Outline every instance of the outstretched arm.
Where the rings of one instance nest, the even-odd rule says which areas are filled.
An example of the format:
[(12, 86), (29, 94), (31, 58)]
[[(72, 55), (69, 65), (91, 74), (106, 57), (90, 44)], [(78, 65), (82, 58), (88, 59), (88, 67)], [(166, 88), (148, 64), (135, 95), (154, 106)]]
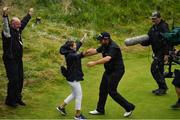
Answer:
[[(112, 48), (114, 47), (110, 48), (106, 54), (107, 56), (104, 57), (100, 59), (95, 61), (91, 61), (87, 63), (88, 68), (89, 67), (92, 67), (99, 64), (103, 64), (108, 63), (111, 59), (115, 58), (118, 54), (117, 52), (119, 51), (119, 48)], [(97, 49), (98, 52), (102, 52), (101, 49), (102, 51), (102, 47), (101, 47)]]
[(76, 45), (77, 46), (76, 51), (78, 51), (82, 45), (82, 44), (81, 40), (80, 42), (77, 42)]
[(80, 42), (78, 42), (76, 43), (77, 47), (76, 51), (78, 51), (82, 45), (87, 36), (87, 34), (86, 32), (82, 38), (81, 38)]
[(26, 26), (31, 18), (32, 15), (34, 10), (32, 9), (34, 8), (30, 8), (27, 15), (21, 20), (21, 26), (20, 30), (22, 31)]
[(8, 38), (10, 38), (11, 37), (10, 32), (9, 22), (8, 15), (8, 10), (9, 8), (8, 7), (4, 7), (3, 10), (3, 30), (2, 28), (4, 36)]
[(80, 42), (82, 42), (82, 43), (86, 40), (87, 36), (87, 34), (86, 32), (82, 38), (81, 38)]
[(88, 49), (88, 50), (84, 52), (84, 56), (90, 56), (94, 55), (98, 53), (96, 49), (92, 48)]
[(99, 64), (103, 64), (109, 62), (111, 60), (111, 56), (107, 56), (103, 58), (96, 61), (91, 61), (87, 63), (88, 68), (89, 67), (92, 67)]

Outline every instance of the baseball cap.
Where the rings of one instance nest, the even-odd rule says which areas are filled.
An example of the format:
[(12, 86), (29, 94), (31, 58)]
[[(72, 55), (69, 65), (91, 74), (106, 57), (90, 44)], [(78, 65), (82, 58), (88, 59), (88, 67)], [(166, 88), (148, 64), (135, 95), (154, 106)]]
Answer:
[(156, 18), (160, 18), (161, 17), (160, 12), (156, 11), (154, 12), (152, 12), (152, 16), (150, 17), (151, 19)]
[(110, 39), (110, 34), (107, 32), (103, 32), (99, 34), (96, 38), (98, 40), (106, 39)]

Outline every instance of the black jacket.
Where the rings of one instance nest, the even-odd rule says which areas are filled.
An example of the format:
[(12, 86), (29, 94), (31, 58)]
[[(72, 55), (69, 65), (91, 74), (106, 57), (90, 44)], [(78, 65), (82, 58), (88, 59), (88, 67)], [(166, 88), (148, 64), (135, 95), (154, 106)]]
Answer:
[(83, 79), (84, 74), (83, 74), (82, 70), (81, 59), (83, 56), (83, 54), (81, 53), (76, 52), (78, 51), (82, 44), (81, 42), (77, 42), (76, 45), (77, 45), (77, 49), (76, 51), (69, 48), (68, 48), (66, 44), (64, 44), (64, 45), (60, 47), (60, 54), (64, 55), (65, 57), (67, 68), (68, 75), (67, 80), (71, 82), (76, 81), (82, 81)]
[(11, 37), (9, 38), (6, 37), (2, 31), (3, 50), (3, 59), (15, 59), (17, 60), (22, 59), (23, 53), (23, 44), (21, 36), (23, 29), (24, 29), (31, 18), (31, 17), (28, 13), (21, 21), (21, 28), (20, 26), (19, 30), (13, 29), (9, 24), (10, 32)]
[(149, 37), (149, 41), (142, 43), (143, 46), (146, 46), (151, 45), (152, 47), (153, 53), (156, 54), (154, 55), (158, 57), (159, 56), (163, 57), (165, 54), (168, 54), (168, 52), (171, 46), (165, 41), (163, 39), (161, 35), (161, 33), (169, 32), (169, 28), (167, 23), (165, 21), (161, 20), (161, 22), (157, 25), (153, 25), (148, 32)]
[(125, 67), (124, 69), (124, 63), (122, 57), (121, 49), (120, 48), (115, 42), (111, 40), (108, 46), (105, 46), (101, 45), (98, 49), (97, 47), (97, 51), (98, 53), (102, 53), (103, 58), (104, 57), (109, 56), (111, 56), (111, 60), (108, 62), (104, 64), (104, 69), (105, 67), (106, 72), (110, 73), (115, 72), (124, 71)]

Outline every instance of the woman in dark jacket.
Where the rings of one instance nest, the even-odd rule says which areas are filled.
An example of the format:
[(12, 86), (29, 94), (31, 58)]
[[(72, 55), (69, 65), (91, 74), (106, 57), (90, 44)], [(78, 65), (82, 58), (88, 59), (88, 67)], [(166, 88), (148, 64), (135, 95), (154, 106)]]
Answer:
[(85, 53), (81, 52), (82, 53), (78, 53), (78, 51), (82, 44), (82, 42), (86, 36), (86, 33), (83, 38), (82, 37), (81, 42), (75, 42), (70, 40), (65, 43), (60, 49), (60, 53), (65, 56), (66, 63), (67, 67), (67, 75), (66, 80), (67, 78), (68, 83), (71, 87), (72, 88), (72, 92), (57, 109), (62, 115), (66, 115), (65, 107), (68, 103), (74, 99), (75, 99), (75, 107), (76, 113), (74, 119), (78, 120), (82, 120), (86, 119), (81, 113), (81, 107), (82, 95), (82, 91), (80, 81), (82, 81), (84, 76), (82, 71), (81, 58), (83, 58), (85, 55)]

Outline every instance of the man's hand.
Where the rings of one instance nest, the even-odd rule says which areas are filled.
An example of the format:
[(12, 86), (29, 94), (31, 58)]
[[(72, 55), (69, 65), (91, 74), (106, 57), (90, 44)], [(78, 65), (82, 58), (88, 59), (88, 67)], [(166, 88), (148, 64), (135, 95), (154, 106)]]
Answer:
[(96, 62), (95, 61), (91, 61), (87, 63), (88, 68), (89, 67), (92, 67), (96, 65)]
[(93, 48), (91, 48), (86, 51), (86, 56), (90, 56), (96, 54), (97, 54), (97, 50)]
[(29, 15), (32, 16), (34, 11), (33, 7), (32, 9), (31, 7), (28, 12)]
[(84, 54), (82, 55), (86, 57), (88, 53), (85, 51), (81, 54)]
[(6, 16), (8, 15), (8, 12), (9, 8), (8, 7), (4, 7), (3, 10), (3, 15)]

